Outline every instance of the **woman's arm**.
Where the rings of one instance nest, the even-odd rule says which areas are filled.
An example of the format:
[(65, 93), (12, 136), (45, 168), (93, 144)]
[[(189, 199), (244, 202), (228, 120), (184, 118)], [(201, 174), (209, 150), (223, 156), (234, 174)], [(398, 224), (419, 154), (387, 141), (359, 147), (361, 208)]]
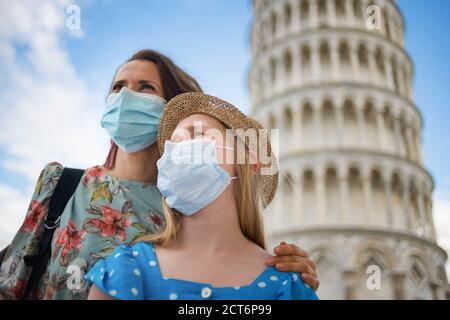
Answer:
[(91, 288), (88, 296), (88, 300), (118, 300), (100, 290), (94, 283)]
[(311, 260), (307, 251), (305, 251), (293, 244), (288, 244), (283, 241), (280, 245), (274, 248), (275, 256), (271, 257), (266, 260), (267, 265), (274, 266), (280, 271), (287, 272), (296, 272), (301, 274), (302, 280), (316, 291), (320, 284), (320, 282), (317, 277), (315, 262)]

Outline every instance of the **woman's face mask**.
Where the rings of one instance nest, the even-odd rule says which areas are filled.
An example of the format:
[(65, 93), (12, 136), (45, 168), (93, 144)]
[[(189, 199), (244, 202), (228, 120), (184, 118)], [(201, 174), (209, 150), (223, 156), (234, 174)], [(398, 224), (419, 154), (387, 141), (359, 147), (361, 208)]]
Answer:
[(106, 108), (102, 117), (101, 125), (108, 133), (113, 141), (124, 151), (128, 153), (132, 153), (140, 151), (155, 143), (157, 139), (157, 135), (160, 119), (166, 104), (165, 100), (156, 95), (144, 93), (139, 93), (124, 87), (117, 93), (112, 93), (107, 97)]
[(221, 146), (217, 146), (213, 140), (205, 138), (197, 138), (176, 143), (169, 141), (165, 142), (165, 150), (163, 156), (157, 161), (158, 173), (158, 179), (157, 184), (158, 188), (164, 197), (169, 207), (177, 210), (185, 215), (189, 216), (197, 212), (215, 200), (230, 184), (232, 179), (237, 177), (232, 177), (218, 164), (217, 159), (216, 148), (228, 148)]

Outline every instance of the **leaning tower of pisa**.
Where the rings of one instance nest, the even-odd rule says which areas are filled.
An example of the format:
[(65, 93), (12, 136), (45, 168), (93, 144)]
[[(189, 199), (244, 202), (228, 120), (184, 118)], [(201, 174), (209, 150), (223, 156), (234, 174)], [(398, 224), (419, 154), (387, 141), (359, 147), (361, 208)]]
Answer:
[(432, 213), (433, 179), (423, 166), (420, 144), (423, 118), (413, 99), (412, 85), (413, 63), (404, 48), (404, 18), (394, 0), (254, 0), (251, 36), (252, 61), (248, 79), (253, 115), (267, 127), (279, 129), (280, 184), (278, 194), (264, 217), (272, 246), (283, 240), (295, 243), (308, 250), (316, 263), (321, 284), (318, 294), (323, 299), (441, 299), (447, 296), (447, 278), (445, 270), (446, 252), (437, 245)]

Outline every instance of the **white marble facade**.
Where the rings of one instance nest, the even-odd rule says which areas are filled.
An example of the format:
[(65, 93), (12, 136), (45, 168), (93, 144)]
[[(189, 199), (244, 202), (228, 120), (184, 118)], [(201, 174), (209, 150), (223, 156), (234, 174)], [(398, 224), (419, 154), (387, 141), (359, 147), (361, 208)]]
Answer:
[[(279, 192), (265, 214), (266, 225), (272, 245), (281, 240), (294, 242), (309, 250), (317, 264), (321, 286), (318, 293), (322, 298), (341, 299), (446, 299), (449, 293), (444, 265), (448, 254), (437, 245), (432, 213), (433, 180), (423, 165), (421, 148), (422, 116), (414, 102), (412, 88), (413, 64), (403, 45), (404, 18), (394, 0), (253, 0), (254, 15), (251, 32), (252, 61), (248, 78), (253, 115), (266, 127), (279, 129), (280, 175)], [(368, 5), (378, 5), (382, 28), (371, 30), (366, 25)], [(372, 265), (380, 267), (381, 288), (370, 290), (366, 284), (368, 277), (367, 268)]]

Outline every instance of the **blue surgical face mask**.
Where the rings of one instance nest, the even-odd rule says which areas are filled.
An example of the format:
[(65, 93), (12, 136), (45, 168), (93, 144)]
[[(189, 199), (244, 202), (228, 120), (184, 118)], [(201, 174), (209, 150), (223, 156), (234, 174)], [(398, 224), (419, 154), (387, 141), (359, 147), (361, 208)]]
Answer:
[(136, 92), (124, 87), (117, 93), (112, 93), (108, 96), (104, 113), (101, 121), (101, 125), (108, 133), (113, 141), (124, 151), (128, 153), (138, 152), (155, 143), (157, 139), (157, 134), (161, 116), (166, 104), (163, 99), (155, 95)]
[(157, 185), (169, 207), (177, 210), (187, 216), (192, 215), (212, 202), (230, 185), (232, 179), (236, 179), (236, 177), (232, 177), (217, 163), (216, 152), (217, 147), (213, 141), (209, 139), (196, 138), (196, 139), (175, 143), (168, 141), (165, 142), (165, 148), (163, 156), (157, 161), (158, 173)]

